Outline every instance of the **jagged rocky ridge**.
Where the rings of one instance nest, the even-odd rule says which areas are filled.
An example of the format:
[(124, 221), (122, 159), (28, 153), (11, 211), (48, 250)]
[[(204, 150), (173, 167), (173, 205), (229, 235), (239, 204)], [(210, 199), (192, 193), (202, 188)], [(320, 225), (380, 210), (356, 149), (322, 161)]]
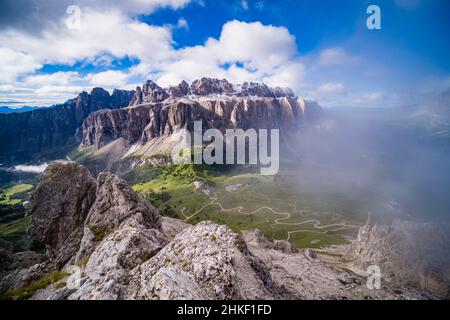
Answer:
[(36, 159), (42, 160), (52, 158), (52, 156), (70, 146), (75, 146), (80, 142), (81, 138), (79, 131), (85, 119), (90, 113), (103, 109), (114, 109), (123, 108), (128, 106), (135, 91), (115, 90), (110, 96), (109, 92), (101, 88), (94, 88), (91, 93), (83, 92), (79, 94), (76, 98), (70, 100), (63, 104), (48, 108), (39, 109), (20, 113), (0, 114), (0, 161), (26, 161)]
[[(20, 288), (58, 270), (62, 276), (60, 280), (32, 293), (31, 299), (359, 299), (428, 298), (443, 297), (444, 292), (436, 291), (442, 295), (424, 295), (402, 281), (383, 280), (381, 290), (369, 290), (365, 284), (365, 275), (348, 271), (361, 263), (380, 263), (381, 269), (390, 264), (390, 270), (396, 270), (399, 261), (388, 256), (380, 260), (371, 257), (381, 257), (386, 253), (382, 247), (371, 245), (371, 255), (360, 252), (369, 245), (366, 236), (360, 236), (349, 254), (351, 262), (329, 264), (314, 252), (308, 250), (299, 252), (285, 241), (270, 242), (258, 231), (249, 231), (240, 236), (227, 227), (205, 221), (193, 227), (179, 220), (160, 217), (158, 210), (133, 191), (125, 182), (115, 175), (105, 172), (101, 173), (96, 181), (83, 166), (70, 162), (54, 162), (47, 168), (32, 198), (32, 210), (29, 228), (32, 235), (44, 242), (47, 248), (46, 261), (29, 253), (27, 257), (11, 254), (7, 244), (0, 243), (2, 262), (0, 273), (0, 291), (10, 298), (16, 298)], [(405, 234), (396, 232), (395, 238), (377, 231), (374, 237), (381, 243), (399, 242), (397, 246), (404, 246)], [(360, 233), (367, 234), (369, 227), (363, 227)]]
[(135, 94), (130, 104), (132, 106), (143, 104), (161, 102), (169, 98), (174, 99), (184, 97), (201, 97), (214, 95), (219, 96), (274, 98), (284, 98), (282, 97), (292, 98), (296, 97), (291, 89), (278, 87), (271, 88), (264, 84), (250, 82), (246, 82), (241, 85), (233, 85), (225, 79), (202, 78), (194, 81), (190, 86), (185, 80), (176, 86), (171, 86), (165, 89), (162, 88), (149, 79), (142, 87), (137, 87)]
[(151, 81), (147, 81), (142, 88), (138, 87), (129, 108), (117, 110), (104, 110), (93, 113), (86, 118), (82, 128), (83, 136), (80, 148), (88, 148), (95, 151), (94, 157), (100, 156), (115, 161), (130, 157), (150, 157), (155, 154), (170, 153), (171, 148), (180, 141), (178, 135), (183, 130), (193, 131), (194, 121), (202, 121), (204, 129), (215, 128), (223, 132), (227, 129), (280, 129), (281, 134), (295, 133), (308, 123), (312, 123), (320, 117), (322, 109), (318, 104), (295, 96), (291, 89), (271, 88), (263, 84), (245, 83), (240, 86), (233, 86), (226, 80), (204, 78), (195, 81), (189, 86), (185, 81), (177, 86), (164, 89)]

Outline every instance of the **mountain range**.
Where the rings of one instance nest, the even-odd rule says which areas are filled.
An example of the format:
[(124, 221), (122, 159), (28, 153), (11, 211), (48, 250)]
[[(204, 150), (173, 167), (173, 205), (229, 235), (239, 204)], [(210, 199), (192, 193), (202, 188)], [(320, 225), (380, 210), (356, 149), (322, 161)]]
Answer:
[(42, 160), (51, 159), (54, 154), (65, 150), (78, 144), (79, 138), (77, 134), (85, 118), (91, 113), (95, 111), (107, 108), (122, 108), (128, 106), (130, 100), (134, 91), (115, 90), (111, 96), (107, 90), (99, 88), (94, 88), (91, 93), (82, 92), (75, 98), (57, 106), (18, 113), (0, 114), (0, 160), (3, 162), (11, 162), (26, 161), (36, 159)]
[(62, 104), (50, 108), (34, 110), (20, 113), (0, 114), (0, 160), (5, 163), (38, 159), (42, 161), (65, 153), (81, 144), (82, 148), (92, 147), (90, 151), (97, 151), (110, 144), (109, 149), (114, 149), (114, 157), (122, 158), (133, 146), (133, 153), (139, 152), (148, 156), (157, 152), (167, 151), (171, 144), (165, 144), (166, 139), (157, 139), (163, 136), (166, 137), (179, 129), (192, 127), (194, 121), (202, 120), (206, 128), (212, 127), (222, 129), (229, 128), (279, 128), (289, 130), (300, 127), (303, 121), (316, 118), (322, 110), (316, 103), (295, 97), (291, 89), (283, 88), (271, 88), (264, 84), (248, 83), (233, 85), (226, 80), (205, 78), (195, 81), (190, 85), (183, 81), (178, 85), (164, 89), (150, 80), (134, 91), (116, 90), (110, 95), (107, 91), (101, 88), (94, 88), (91, 93), (83, 92), (77, 97)]
[(13, 113), (30, 111), (35, 110), (42, 108), (43, 107), (22, 106), (24, 107), (13, 108), (6, 106), (0, 106), (0, 113)]

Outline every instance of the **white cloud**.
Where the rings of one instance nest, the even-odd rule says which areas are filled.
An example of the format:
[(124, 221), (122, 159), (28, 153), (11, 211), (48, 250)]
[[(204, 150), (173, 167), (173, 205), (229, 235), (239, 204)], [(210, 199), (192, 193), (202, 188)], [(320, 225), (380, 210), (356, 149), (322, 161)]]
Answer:
[(258, 68), (268, 66), (277, 66), (293, 57), (297, 52), (295, 37), (289, 33), (287, 29), (283, 27), (265, 26), (259, 22), (249, 23), (235, 21), (226, 23), (223, 27), (222, 32), (219, 40), (210, 39), (207, 44), (223, 62), (234, 61), (248, 62), (250, 67)]
[(17, 90), (15, 86), (13, 85), (0, 85), (0, 92), (15, 92)]
[(182, 29), (189, 29), (189, 25), (186, 19), (182, 17), (178, 20), (177, 24), (177, 28)]
[(111, 87), (123, 87), (127, 82), (128, 75), (124, 72), (113, 70), (109, 70), (107, 71), (94, 74), (90, 74), (86, 77), (90, 84), (94, 86)]
[(304, 67), (298, 60), (298, 53), (295, 39), (285, 27), (264, 26), (259, 22), (249, 23), (237, 21), (231, 21), (224, 25), (219, 39), (209, 38), (203, 46), (188, 47), (177, 51), (174, 59), (170, 61), (158, 71), (158, 81), (163, 85), (169, 85), (185, 80), (191, 81), (204, 76), (226, 78), (233, 82), (238, 83), (246, 81), (263, 81), (269, 84), (289, 86), (296, 90), (303, 78)]
[(63, 72), (59, 71), (51, 74), (45, 74), (33, 75), (29, 76), (24, 79), (23, 84), (33, 87), (36, 86), (42, 87), (40, 86), (59, 85), (66, 85), (74, 81), (81, 80), (80, 76), (79, 76), (78, 72)]
[(13, 170), (16, 171), (21, 172), (36, 173), (40, 173), (44, 172), (48, 165), (47, 163), (44, 163), (40, 165), (18, 165), (13, 167)]
[[(61, 20), (58, 26), (48, 30), (41, 36), (32, 35), (14, 30), (8, 30), (0, 33), (0, 43), (9, 46), (6, 53), (11, 58), (24, 60), (23, 65), (28, 67), (18, 70), (24, 72), (28, 72), (38, 69), (41, 65), (46, 63), (71, 64), (86, 59), (107, 54), (119, 58), (127, 56), (136, 57), (146, 60), (151, 60), (157, 63), (171, 52), (172, 38), (170, 30), (165, 27), (151, 26), (128, 17), (116, 10), (98, 12), (85, 9), (82, 18), (81, 30), (70, 30), (64, 27)], [(14, 76), (19, 73), (10, 73)]]
[[(19, 75), (26, 73), (32, 72), (39, 68), (43, 66), (36, 61), (32, 55), (18, 51), (8, 48), (4, 48), (0, 47), (0, 83), (6, 83), (14, 81)], [(8, 43), (6, 42), (2, 42), (0, 39), (0, 43)]]
[(34, 90), (37, 95), (42, 95), (46, 96), (51, 95), (56, 95), (60, 96), (62, 94), (67, 94), (73, 96), (77, 95), (79, 93), (85, 89), (84, 87), (70, 86), (43, 86), (38, 89)]
[[(70, 30), (65, 27), (64, 20), (56, 21), (52, 27), (47, 27), (41, 35), (36, 35), (14, 29), (0, 31), (0, 86), (11, 85), (31, 89), (33, 92), (22, 92), (14, 99), (33, 100), (33, 94), (53, 102), (58, 96), (63, 101), (80, 91), (95, 86), (103, 86), (109, 89), (115, 87), (128, 87), (133, 84), (149, 79), (158, 80), (161, 85), (169, 85), (178, 83), (182, 80), (190, 81), (204, 76), (226, 78), (235, 83), (247, 81), (257, 81), (276, 86), (288, 86), (294, 89), (299, 88), (304, 77), (305, 69), (299, 58), (295, 38), (286, 28), (267, 25), (257, 22), (249, 23), (237, 21), (231, 21), (225, 24), (218, 39), (210, 38), (202, 45), (175, 49), (170, 26), (153, 26), (137, 20), (113, 7), (99, 11), (95, 8), (99, 5), (96, 1), (96, 6), (83, 8), (81, 30)], [(127, 70), (117, 71), (111, 70), (82, 76), (75, 72), (58, 72), (51, 74), (34, 74), (43, 64), (61, 64), (72, 65), (79, 62), (104, 66), (111, 65), (113, 60), (125, 57), (135, 58), (140, 62)], [(168, 5), (175, 8), (184, 5), (190, 1), (141, 1), (135, 0), (132, 5)], [(178, 27), (187, 28), (189, 23), (183, 18), (179, 18)], [(130, 11), (143, 10), (134, 6)], [(7, 95), (13, 94), (12, 89)]]
[(249, 9), (249, 5), (247, 0), (242, 0), (241, 2), (241, 6), (244, 10), (248, 10)]
[(296, 91), (297, 94), (300, 94), (300, 90), (304, 84), (304, 80), (306, 72), (303, 64), (297, 61), (292, 61), (285, 64), (273, 70), (271, 75), (262, 78), (262, 81), (266, 83), (271, 86), (275, 86), (288, 87)]

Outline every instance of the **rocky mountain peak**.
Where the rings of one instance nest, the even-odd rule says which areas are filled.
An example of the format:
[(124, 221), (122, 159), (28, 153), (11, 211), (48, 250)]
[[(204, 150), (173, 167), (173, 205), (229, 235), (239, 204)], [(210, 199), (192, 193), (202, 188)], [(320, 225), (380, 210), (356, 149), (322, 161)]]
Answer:
[(149, 79), (142, 87), (142, 89), (139, 87), (136, 88), (136, 92), (131, 100), (130, 105), (137, 105), (156, 102), (161, 102), (167, 99), (169, 95), (164, 89), (159, 86), (154, 82)]
[(179, 85), (175, 86), (170, 86), (167, 90), (167, 91), (171, 97), (176, 98), (187, 96), (190, 92), (190, 88), (189, 84), (185, 81), (183, 80)]
[(143, 87), (142, 93), (143, 95), (143, 103), (156, 102), (161, 102), (165, 100), (169, 97), (168, 93), (162, 88), (152, 81), (148, 80)]
[(252, 82), (245, 82), (242, 86), (242, 95), (247, 96), (253, 96), (270, 97), (274, 97), (274, 95), (273, 90), (268, 87), (268, 86), (264, 84), (260, 84)]
[(114, 90), (111, 96), (111, 102), (112, 106), (119, 106), (122, 108), (128, 106), (131, 100), (135, 93), (135, 91), (124, 90), (114, 89)]
[(292, 90), (288, 88), (280, 88), (282, 87), (271, 88), (265, 84), (246, 82), (241, 85), (233, 85), (227, 79), (203, 78), (193, 81), (190, 86), (185, 80), (175, 86), (171, 86), (164, 90), (154, 82), (149, 80), (143, 85), (143, 89), (138, 87), (135, 95), (131, 101), (130, 106), (134, 106), (149, 103), (159, 103), (169, 98), (176, 99), (186, 97), (192, 99), (196, 97), (218, 96), (239, 97), (281, 98), (285, 97), (292, 98), (295, 96)]
[(275, 97), (288, 97), (292, 98), (295, 97), (295, 94), (292, 89), (288, 88), (280, 87), (274, 87), (273, 90)]
[(201, 78), (203, 79), (195, 80), (191, 85), (191, 90), (194, 95), (203, 96), (215, 94), (229, 94), (234, 92), (233, 86), (225, 79), (220, 80), (211, 78)]
[(108, 91), (100, 87), (94, 87), (91, 92), (91, 96), (95, 97), (99, 96), (98, 97), (104, 96), (102, 97), (109, 97), (110, 95)]

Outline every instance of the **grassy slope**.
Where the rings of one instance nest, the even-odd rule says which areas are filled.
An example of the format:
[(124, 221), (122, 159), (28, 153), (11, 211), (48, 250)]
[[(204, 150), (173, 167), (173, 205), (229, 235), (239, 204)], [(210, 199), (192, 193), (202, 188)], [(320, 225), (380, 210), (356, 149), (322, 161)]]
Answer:
[(2, 194), (4, 199), (0, 201), (0, 204), (13, 205), (22, 203), (22, 200), (25, 195), (33, 188), (33, 186), (29, 184), (19, 184), (6, 189)]
[(0, 225), (0, 237), (4, 239), (13, 243), (14, 245), (15, 251), (20, 251), (29, 247), (29, 242), (26, 231), (26, 227), (28, 223), (29, 217), (24, 217), (17, 220), (1, 224)]
[[(4, 223), (0, 223), (0, 237), (4, 239), (13, 243), (15, 251), (20, 251), (29, 247), (29, 240), (27, 236), (26, 230), (26, 226), (28, 222), (29, 217), (20, 216), (20, 218), (15, 220), (6, 222)], [(16, 205), (21, 205), (23, 201), (28, 198), (28, 193), (34, 187), (30, 184), (17, 184), (3, 191), (2, 195), (3, 199), (0, 204), (5, 207)]]

